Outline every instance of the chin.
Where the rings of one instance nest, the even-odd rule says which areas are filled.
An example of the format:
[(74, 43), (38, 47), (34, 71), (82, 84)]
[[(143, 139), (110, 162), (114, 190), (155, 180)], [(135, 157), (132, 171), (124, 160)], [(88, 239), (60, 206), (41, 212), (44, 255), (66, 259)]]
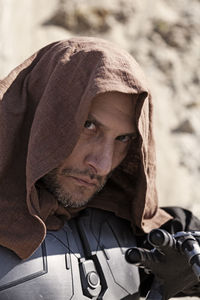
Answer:
[(59, 195), (57, 198), (58, 200), (64, 207), (79, 208), (84, 206), (90, 201), (93, 196), (94, 195), (82, 198), (77, 198), (68, 194), (69, 195), (64, 194), (66, 195)]

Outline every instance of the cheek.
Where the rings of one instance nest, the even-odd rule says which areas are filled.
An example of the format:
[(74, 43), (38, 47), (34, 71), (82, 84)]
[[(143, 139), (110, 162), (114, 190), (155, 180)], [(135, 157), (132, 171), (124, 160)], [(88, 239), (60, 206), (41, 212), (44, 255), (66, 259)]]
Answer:
[(129, 144), (125, 144), (117, 142), (117, 145), (116, 143), (113, 155), (113, 169), (117, 167), (123, 160), (126, 156), (128, 152), (129, 148)]
[(80, 166), (84, 160), (84, 158), (89, 150), (90, 149), (89, 144), (89, 143), (84, 142), (83, 139), (79, 139), (79, 140), (74, 148), (72, 152), (66, 159), (63, 163), (61, 169), (69, 167)]

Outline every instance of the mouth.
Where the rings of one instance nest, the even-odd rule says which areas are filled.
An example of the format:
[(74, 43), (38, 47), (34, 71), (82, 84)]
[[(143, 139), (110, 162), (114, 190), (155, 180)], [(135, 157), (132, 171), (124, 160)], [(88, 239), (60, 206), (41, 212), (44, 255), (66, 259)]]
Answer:
[(72, 176), (67, 176), (71, 178), (79, 184), (82, 185), (89, 187), (93, 187), (93, 188), (98, 186), (97, 182), (95, 181), (93, 181), (87, 178), (83, 178)]

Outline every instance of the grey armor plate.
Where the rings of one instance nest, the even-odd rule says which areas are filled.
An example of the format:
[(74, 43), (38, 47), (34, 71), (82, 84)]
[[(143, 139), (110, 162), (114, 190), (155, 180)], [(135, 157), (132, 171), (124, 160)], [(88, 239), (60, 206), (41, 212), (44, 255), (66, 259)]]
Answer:
[(103, 211), (96, 209), (86, 209), (81, 213), (79, 217), (66, 222), (64, 228), (58, 231), (48, 231), (44, 242), (30, 258), (24, 261), (19, 259), (12, 251), (0, 246), (0, 300), (66, 300), (71, 299), (75, 300), (94, 299), (113, 300), (124, 299), (139, 299), (139, 275), (137, 267), (127, 263), (124, 257), (125, 252), (128, 248), (136, 245), (134, 237), (132, 233), (128, 222), (116, 217), (112, 213)]

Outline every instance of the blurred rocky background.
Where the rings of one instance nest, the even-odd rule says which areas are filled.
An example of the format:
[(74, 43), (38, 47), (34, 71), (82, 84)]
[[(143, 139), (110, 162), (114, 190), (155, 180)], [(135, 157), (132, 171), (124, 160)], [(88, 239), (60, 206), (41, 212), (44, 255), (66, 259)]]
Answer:
[(0, 78), (6, 75), (9, 71), (39, 48), (53, 41), (79, 35), (96, 36), (112, 41), (129, 51), (141, 65), (145, 72), (151, 88), (155, 105), (155, 133), (157, 148), (158, 173), (157, 177), (160, 205), (180, 205), (191, 210), (200, 218), (200, 104), (200, 0), (194, 0), (104, 0), (0, 0)]

